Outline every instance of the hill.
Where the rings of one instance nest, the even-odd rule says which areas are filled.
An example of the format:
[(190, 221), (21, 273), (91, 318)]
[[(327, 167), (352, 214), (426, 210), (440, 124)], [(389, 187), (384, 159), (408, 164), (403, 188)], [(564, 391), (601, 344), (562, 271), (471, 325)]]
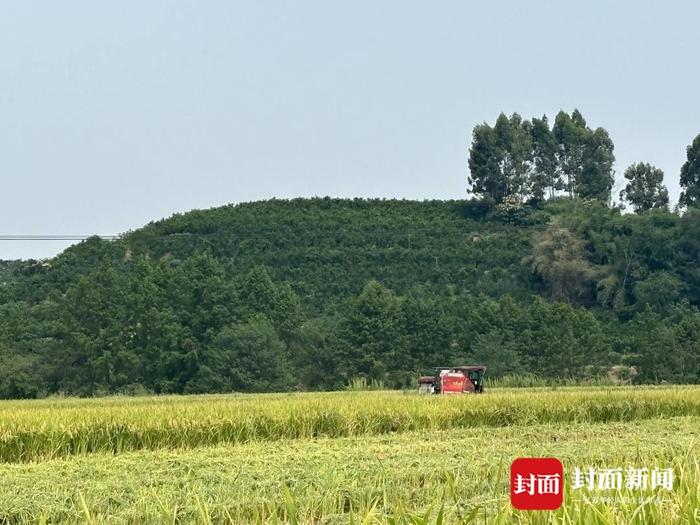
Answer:
[(693, 209), (681, 216), (660, 209), (628, 216), (595, 201), (558, 199), (538, 207), (506, 202), (496, 206), (486, 201), (411, 201), (316, 198), (255, 202), (178, 214), (128, 233), (117, 241), (89, 240), (72, 247), (50, 261), (1, 264), (0, 365), (11, 373), (0, 379), (0, 396), (29, 397), (58, 392), (88, 395), (111, 392), (199, 392), (338, 388), (358, 378), (391, 386), (409, 385), (417, 371), (453, 361), (479, 360), (488, 364), (492, 376), (520, 373), (562, 378), (697, 382), (699, 373), (700, 219)]

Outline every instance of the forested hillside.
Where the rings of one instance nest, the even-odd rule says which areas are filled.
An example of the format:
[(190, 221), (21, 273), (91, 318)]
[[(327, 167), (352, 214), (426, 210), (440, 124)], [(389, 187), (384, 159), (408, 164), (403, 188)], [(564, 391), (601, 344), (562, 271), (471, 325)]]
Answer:
[(556, 199), (541, 206), (488, 204), (482, 200), (439, 202), (319, 199), (258, 202), (175, 215), (128, 234), (118, 241), (89, 239), (49, 261), (4, 265), (0, 322), (1, 395), (11, 397), (36, 396), (56, 392), (87, 395), (111, 392), (194, 392), (340, 388), (356, 378), (381, 381), (388, 386), (409, 386), (417, 373), (447, 363), (484, 362), (492, 376), (523, 372), (549, 377), (587, 378), (614, 374), (624, 380), (697, 382), (699, 369), (700, 313), (700, 214), (691, 209), (682, 216), (660, 209), (633, 216), (592, 200)]
[(634, 163), (624, 171), (626, 184), (619, 196), (635, 213), (623, 213), (623, 205), (612, 204), (614, 146), (604, 128), (590, 128), (579, 111), (561, 112), (553, 120), (500, 115), (493, 127), (485, 123), (475, 127), (469, 154), (471, 200), (415, 201), (314, 198), (246, 203), (174, 215), (111, 241), (90, 238), (48, 261), (0, 262), (0, 371), (0, 397), (31, 397), (57, 393), (88, 395), (121, 392), (166, 393), (335, 389), (359, 381), (397, 387), (413, 385), (417, 374), (433, 367), (470, 362), (487, 364), (490, 377), (525, 374), (547, 378), (628, 382), (699, 382), (700, 370), (700, 134), (687, 149), (687, 160), (680, 170), (680, 210), (670, 211), (663, 172), (649, 163)]

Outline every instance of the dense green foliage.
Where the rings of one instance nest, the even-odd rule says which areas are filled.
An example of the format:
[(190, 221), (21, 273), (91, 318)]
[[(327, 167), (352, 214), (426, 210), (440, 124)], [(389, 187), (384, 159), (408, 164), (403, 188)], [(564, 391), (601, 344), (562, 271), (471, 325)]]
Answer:
[(469, 154), (470, 188), (473, 193), (500, 203), (509, 198), (519, 201), (529, 200), (540, 203), (544, 198), (564, 193), (569, 196), (585, 199), (596, 199), (607, 202), (614, 180), (613, 172), (614, 146), (606, 130), (602, 128), (590, 129), (580, 111), (574, 110), (571, 115), (561, 110), (557, 115), (551, 130), (546, 115), (540, 119), (524, 120), (515, 112), (510, 118), (501, 113), (493, 127), (485, 123), (475, 127)]
[(620, 197), (629, 202), (636, 213), (642, 213), (650, 209), (665, 208), (668, 206), (669, 200), (667, 188), (663, 184), (664, 174), (662, 170), (648, 163), (634, 163), (625, 170), (624, 176), (627, 181), (625, 188), (620, 193)]
[(698, 382), (700, 367), (700, 213), (691, 208), (681, 216), (662, 209), (626, 215), (596, 200), (556, 199), (539, 206), (505, 202), (495, 206), (483, 201), (405, 201), (316, 198), (259, 202), (191, 212), (150, 224), (113, 242), (92, 238), (47, 261), (4, 264), (0, 289), (0, 396), (33, 397), (56, 392), (90, 395), (114, 392), (178, 393), (342, 388), (358, 377), (393, 387), (413, 385), (415, 375), (440, 364), (485, 362), (492, 377), (518, 373), (582, 379), (609, 376), (616, 380), (642, 382)]
[(680, 185), (683, 190), (680, 196), (680, 205), (700, 207), (700, 134), (698, 134), (693, 141), (687, 148), (687, 159), (681, 168)]

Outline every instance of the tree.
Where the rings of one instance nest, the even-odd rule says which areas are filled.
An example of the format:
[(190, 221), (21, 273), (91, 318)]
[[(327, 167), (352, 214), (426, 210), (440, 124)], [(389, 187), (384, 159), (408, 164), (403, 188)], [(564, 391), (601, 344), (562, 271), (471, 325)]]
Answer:
[(681, 168), (680, 185), (682, 190), (679, 201), (680, 205), (698, 207), (700, 204), (700, 134), (698, 134), (693, 141), (687, 148), (687, 160)]
[(673, 360), (676, 344), (672, 326), (662, 318), (660, 314), (647, 307), (641, 312), (625, 327), (628, 331), (630, 352), (627, 359), (640, 371), (637, 380), (648, 382), (657, 382), (668, 379)]
[(475, 127), (469, 154), (470, 177), (468, 179), (472, 192), (492, 199), (498, 204), (511, 195), (522, 197), (527, 193), (527, 183), (532, 164), (531, 124), (515, 112), (510, 118), (501, 112), (493, 128), (485, 123)]
[(370, 379), (385, 380), (388, 372), (395, 369), (400, 359), (401, 334), (400, 329), (400, 302), (394, 294), (377, 281), (369, 281), (358, 296), (352, 299), (341, 330), (341, 336), (346, 346), (346, 351), (343, 357), (349, 366), (345, 373), (347, 380), (351, 379), (356, 375), (362, 375)]
[(455, 358), (451, 350), (452, 335), (442, 301), (437, 297), (419, 297), (415, 295), (405, 297), (401, 305), (401, 312), (402, 332), (404, 336), (403, 347), (403, 359), (407, 364), (417, 370), (431, 369), (437, 363), (445, 363), (450, 362)]
[(493, 128), (486, 123), (476, 126), (473, 132), (473, 138), (469, 152), (469, 183), (471, 192), (499, 203), (510, 197), (522, 200), (529, 198), (536, 202), (542, 201), (547, 193), (552, 197), (557, 190), (566, 190), (571, 197), (608, 201), (613, 183), (614, 144), (604, 128), (590, 129), (579, 110), (574, 110), (571, 115), (561, 110), (557, 115), (551, 131), (546, 116), (529, 121), (514, 112), (509, 118), (501, 112)]
[(577, 109), (570, 115), (562, 111), (557, 114), (552, 132), (557, 142), (558, 150), (558, 164), (564, 179), (560, 184), (571, 196), (584, 199), (591, 198), (603, 201), (608, 201), (614, 181), (613, 167), (614, 159), (614, 146), (606, 130), (602, 128), (592, 129), (588, 127), (586, 121)]
[(571, 115), (561, 110), (556, 116), (552, 131), (557, 144), (557, 159), (562, 178), (560, 185), (571, 196), (575, 196), (576, 182), (580, 177), (584, 154), (584, 148), (586, 133), (586, 123), (579, 111), (575, 110)]
[(681, 278), (685, 286), (686, 292), (686, 296), (694, 305), (700, 305), (700, 208), (689, 208), (683, 215), (680, 220), (679, 236), (674, 248), (675, 262), (678, 274)]
[(484, 122), (483, 124), (475, 126), (473, 133), (473, 137), (469, 153), (469, 159), (468, 163), (470, 171), (468, 182), (472, 193), (490, 198), (499, 203), (506, 195), (505, 183), (501, 169), (501, 161), (503, 153), (497, 142), (496, 134), (493, 128)]
[(637, 300), (637, 304), (642, 307), (648, 306), (655, 311), (664, 311), (672, 304), (680, 299), (682, 288), (682, 282), (676, 276), (665, 271), (660, 271), (653, 273), (645, 279), (636, 283), (634, 289), (634, 293)]
[(546, 115), (540, 119), (532, 118), (531, 136), (533, 151), (533, 157), (534, 169), (530, 177), (529, 184), (529, 192), (532, 198), (537, 201), (543, 201), (547, 192), (551, 198), (554, 194), (554, 190), (561, 189), (558, 179), (557, 144), (553, 133), (550, 129)]
[(614, 176), (613, 165), (615, 160), (613, 143), (605, 129), (599, 127), (594, 130), (588, 129), (584, 149), (583, 165), (575, 187), (576, 196), (583, 199), (591, 198), (606, 202), (610, 200), (610, 193), (614, 183)]
[(348, 363), (341, 363), (340, 346), (338, 335), (339, 318), (335, 317), (318, 317), (307, 321), (300, 328), (297, 340), (294, 341), (293, 363), (298, 372), (299, 380), (303, 388), (316, 390), (341, 389), (344, 385), (344, 381), (340, 370), (348, 368)]
[(522, 372), (523, 363), (512, 338), (508, 338), (499, 329), (494, 329), (486, 333), (477, 334), (472, 345), (469, 355), (471, 360), (475, 363), (483, 364), (488, 367), (488, 375), (491, 377), (501, 377), (508, 374)]
[(527, 309), (528, 325), (526, 329), (519, 331), (516, 335), (522, 342), (520, 346), (523, 359), (528, 365), (531, 372), (540, 375), (548, 376), (581, 377), (589, 366), (599, 366), (605, 362), (608, 346), (598, 321), (592, 313), (582, 308), (575, 308), (568, 304), (560, 303), (550, 304), (540, 298), (536, 298)]
[(519, 114), (513, 113), (509, 119), (501, 113), (494, 129), (503, 155), (501, 163), (501, 169), (503, 180), (505, 184), (505, 197), (512, 195), (523, 198), (527, 191), (527, 181), (529, 177), (532, 163), (531, 123), (523, 120)]
[(244, 322), (221, 330), (210, 347), (204, 350), (198, 372), (187, 385), (186, 392), (226, 392), (230, 391), (251, 392), (266, 392), (290, 389), (291, 383), (284, 345), (279, 339), (273, 325), (267, 317), (259, 314)]
[(265, 315), (269, 318), (284, 340), (289, 341), (293, 332), (300, 326), (303, 321), (302, 307), (298, 297), (288, 284), (276, 285), (265, 268), (257, 266), (250, 270), (241, 280), (238, 284), (238, 298), (240, 302), (241, 317), (246, 318), (260, 313)]
[(674, 354), (675, 374), (674, 381), (681, 382), (698, 383), (700, 380), (700, 346), (697, 341), (700, 341), (700, 314), (696, 308), (689, 308), (686, 304), (682, 307), (679, 307), (676, 317), (680, 318), (675, 326), (674, 332), (675, 338), (675, 349)]
[(549, 284), (552, 300), (571, 303), (579, 300), (589, 289), (591, 282), (595, 276), (595, 272), (590, 264), (584, 257), (584, 241), (578, 238), (567, 228), (553, 226), (535, 234), (532, 243), (533, 254), (532, 259), (535, 271)]
[(662, 170), (648, 163), (634, 163), (627, 168), (624, 173), (624, 177), (628, 181), (625, 187), (620, 193), (620, 198), (630, 203), (636, 213), (642, 213), (650, 209), (663, 208), (667, 208), (669, 200), (667, 190), (663, 183), (664, 174)]

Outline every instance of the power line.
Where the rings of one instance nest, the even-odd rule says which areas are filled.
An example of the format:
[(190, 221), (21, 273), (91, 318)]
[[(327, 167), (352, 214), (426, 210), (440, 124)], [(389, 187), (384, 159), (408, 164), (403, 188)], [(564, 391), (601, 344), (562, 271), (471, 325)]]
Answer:
[(120, 237), (117, 235), (63, 235), (57, 234), (21, 235), (4, 235), (0, 234), (0, 241), (80, 241), (89, 239), (94, 237), (98, 237), (105, 240), (115, 240)]

